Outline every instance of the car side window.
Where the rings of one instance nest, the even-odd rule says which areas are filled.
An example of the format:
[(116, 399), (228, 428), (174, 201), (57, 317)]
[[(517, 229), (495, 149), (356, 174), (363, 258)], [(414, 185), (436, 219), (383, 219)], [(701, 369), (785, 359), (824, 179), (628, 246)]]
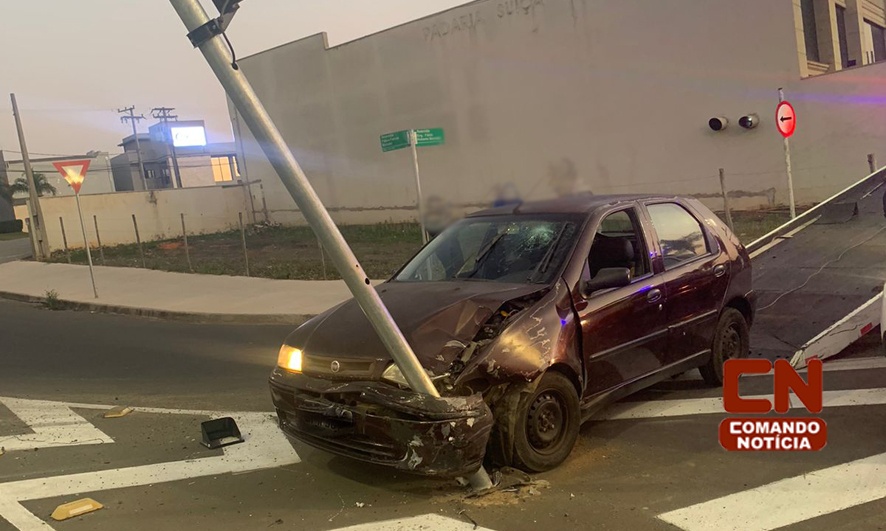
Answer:
[(594, 239), (588, 261), (591, 278), (595, 277), (602, 268), (624, 267), (630, 269), (632, 278), (642, 277), (651, 271), (646, 244), (637, 216), (633, 209), (626, 209), (608, 215), (601, 222)]
[(683, 263), (705, 255), (710, 252), (703, 228), (698, 220), (683, 207), (675, 203), (661, 203), (646, 206), (653, 224), (658, 235), (666, 271)]

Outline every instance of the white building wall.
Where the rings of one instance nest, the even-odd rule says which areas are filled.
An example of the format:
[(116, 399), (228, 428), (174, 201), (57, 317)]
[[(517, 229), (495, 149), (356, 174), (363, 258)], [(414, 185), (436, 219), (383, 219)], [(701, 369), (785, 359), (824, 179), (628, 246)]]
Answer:
[(178, 157), (178, 163), (183, 187), (187, 188), (191, 187), (212, 186), (216, 184), (213, 175), (210, 155), (190, 155)]
[[(415, 187), (409, 150), (381, 153), (378, 135), (408, 128), (444, 127), (447, 145), (420, 149), (423, 192), (472, 209), (492, 203), (499, 187), (510, 182), (525, 200), (590, 189), (595, 193), (660, 192), (698, 195), (719, 206), (718, 168), (724, 168), (735, 205), (744, 208), (787, 202), (783, 141), (773, 125), (778, 88), (782, 87), (798, 111), (798, 132), (792, 140), (795, 190), (799, 202), (819, 201), (868, 173), (866, 155), (873, 152), (886, 161), (886, 108), (882, 104), (882, 82), (886, 64), (872, 65), (802, 80), (793, 0), (486, 0), (472, 3), (327, 50), (325, 35), (312, 36), (242, 60), (240, 64), (325, 203), (339, 222), (371, 222), (414, 218)], [(273, 221), (299, 222), (296, 207), (244, 125), (239, 128), (249, 180), (261, 179)], [(750, 132), (737, 126), (739, 116), (757, 112), (763, 123)], [(726, 115), (732, 125), (718, 134), (707, 127), (709, 117)], [(563, 177), (564, 160), (578, 171), (575, 184)]]
[[(175, 189), (80, 196), (87, 234), (91, 246), (97, 246), (93, 215), (97, 217), (102, 244), (106, 246), (136, 242), (132, 214), (137, 218), (140, 237), (144, 241), (182, 237), (181, 214), (184, 214), (188, 234), (214, 233), (237, 228), (241, 211), (246, 219), (250, 209), (244, 186), (233, 185)], [(59, 218), (63, 220), (69, 248), (83, 248), (83, 241), (74, 197), (43, 197), (40, 201), (47, 229), (47, 238), (52, 251), (64, 249)], [(27, 219), (27, 206), (16, 206), (17, 219)]]

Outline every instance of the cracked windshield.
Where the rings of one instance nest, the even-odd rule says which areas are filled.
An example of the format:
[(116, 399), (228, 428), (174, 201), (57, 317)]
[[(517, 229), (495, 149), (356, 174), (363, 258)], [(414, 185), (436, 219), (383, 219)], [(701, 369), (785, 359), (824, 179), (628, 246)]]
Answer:
[(3, 4), (0, 142), (0, 531), (144, 531), (162, 529), (369, 531), (517, 531), (591, 529), (674, 531), (874, 530), (886, 527), (886, 166), (886, 0), (263, 0), (46, 0)]

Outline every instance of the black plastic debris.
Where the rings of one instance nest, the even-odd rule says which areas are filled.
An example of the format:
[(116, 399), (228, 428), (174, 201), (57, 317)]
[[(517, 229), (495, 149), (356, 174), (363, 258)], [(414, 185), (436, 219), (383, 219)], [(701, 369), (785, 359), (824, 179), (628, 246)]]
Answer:
[(202, 444), (208, 448), (215, 449), (230, 445), (244, 442), (239, 429), (233, 418), (228, 417), (210, 420), (201, 423), (202, 437)]

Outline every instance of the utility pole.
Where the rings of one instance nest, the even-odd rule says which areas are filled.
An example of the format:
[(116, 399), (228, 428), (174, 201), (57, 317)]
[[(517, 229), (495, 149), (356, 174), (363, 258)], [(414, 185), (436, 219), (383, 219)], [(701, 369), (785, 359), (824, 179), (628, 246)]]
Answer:
[(148, 187), (146, 179), (146, 173), (144, 167), (137, 130), (137, 122), (141, 120), (145, 119), (144, 115), (134, 116), (134, 105), (123, 109), (118, 109), (118, 113), (128, 113), (128, 116), (121, 116), (121, 123), (131, 122), (132, 130), (135, 141), (138, 163), (140, 175), (145, 191), (147, 191)]
[(170, 114), (175, 108), (160, 107), (152, 108), (152, 117), (161, 121), (163, 125), (164, 136), (171, 151), (171, 155), (174, 174), (174, 187), (181, 188), (183, 187), (175, 148), (170, 129), (168, 124), (169, 120), (177, 121), (178, 116)]
[(19, 111), (17, 105), (15, 94), (11, 92), (10, 97), (18, 135), (23, 163), (28, 184), (29, 195), (28, 200), (29, 215), (31, 220), (29, 230), (33, 233), (35, 252), (35, 259), (42, 261), (48, 258), (49, 252), (46, 229), (39, 200), (24, 134)]

